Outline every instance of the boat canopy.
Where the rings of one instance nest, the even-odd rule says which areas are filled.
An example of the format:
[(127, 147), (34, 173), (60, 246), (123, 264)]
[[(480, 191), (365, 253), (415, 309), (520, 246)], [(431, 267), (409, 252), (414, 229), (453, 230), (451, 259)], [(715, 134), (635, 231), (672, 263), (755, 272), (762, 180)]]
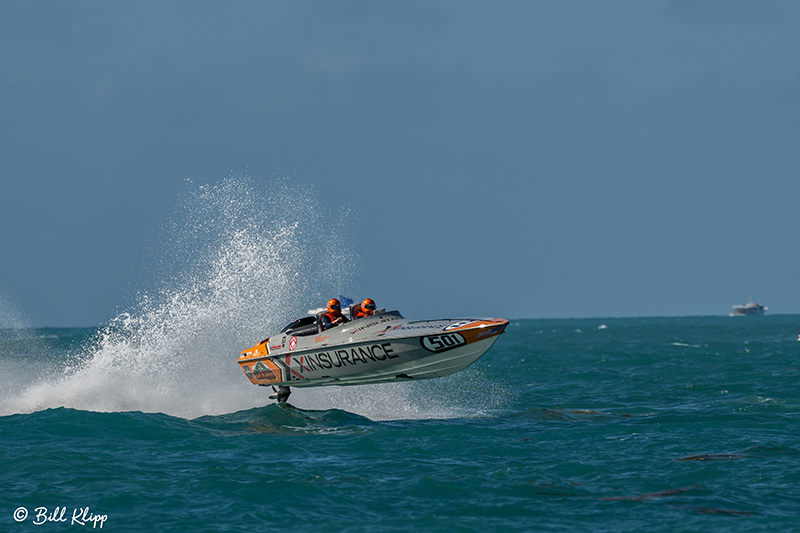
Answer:
[(280, 333), (285, 334), (291, 334), (297, 336), (305, 336), (319, 333), (319, 324), (316, 316), (307, 316), (299, 319), (295, 320), (282, 329)]

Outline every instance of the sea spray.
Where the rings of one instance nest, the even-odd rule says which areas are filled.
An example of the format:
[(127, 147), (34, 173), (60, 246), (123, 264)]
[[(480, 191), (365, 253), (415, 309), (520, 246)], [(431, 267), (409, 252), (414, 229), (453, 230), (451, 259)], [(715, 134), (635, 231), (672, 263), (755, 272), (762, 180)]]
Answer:
[[(38, 333), (32, 329), (19, 308), (4, 294), (0, 293), (0, 356), (0, 406), (19, 394), (23, 389), (35, 381), (35, 368), (28, 362), (33, 356), (46, 352), (45, 344)], [(0, 409), (0, 415), (4, 410)]]
[(292, 189), (286, 181), (273, 184), (269, 191), (262, 191), (251, 178), (231, 177), (216, 185), (193, 186), (185, 197), (165, 239), (164, 253), (154, 269), (163, 275), (159, 289), (141, 293), (134, 308), (115, 317), (78, 355), (41, 374), (41, 378), (2, 408), (3, 412), (28, 412), (60, 406), (96, 411), (133, 411), (160, 412), (188, 418), (235, 411), (267, 403), (265, 390), (248, 384), (235, 362), (240, 350), (254, 344), (309, 307), (345, 290), (358, 261), (346, 244), (346, 216), (326, 211), (306, 188)]
[(0, 329), (10, 329), (19, 330), (30, 327), (15, 304), (14, 306), (6, 294), (0, 293)]
[[(250, 384), (235, 362), (240, 352), (281, 329), (288, 322), (339, 293), (360, 296), (351, 286), (358, 275), (358, 256), (348, 243), (352, 215), (345, 209), (337, 212), (323, 206), (308, 187), (294, 187), (286, 181), (272, 182), (267, 190), (247, 177), (233, 176), (216, 185), (187, 184), (188, 188), (153, 254), (149, 275), (152, 287), (139, 292), (135, 306), (115, 317), (80, 348), (48, 357), (45, 365), (39, 356), (12, 367), (4, 380), (14, 384), (13, 393), (0, 396), (0, 415), (63, 407), (92, 411), (115, 412), (132, 411), (157, 412), (187, 418), (234, 412), (268, 404), (270, 390)], [(377, 420), (471, 417), (501, 403), (498, 394), (490, 394), (485, 379), (468, 372), (435, 381), (348, 387), (295, 388), (291, 403), (303, 409), (341, 409)]]

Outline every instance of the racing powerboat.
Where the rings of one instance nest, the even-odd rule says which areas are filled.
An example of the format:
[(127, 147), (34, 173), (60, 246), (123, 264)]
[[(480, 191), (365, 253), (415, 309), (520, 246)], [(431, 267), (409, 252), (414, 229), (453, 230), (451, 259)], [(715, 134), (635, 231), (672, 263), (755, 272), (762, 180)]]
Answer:
[(270, 398), (282, 403), (288, 399), (292, 387), (306, 387), (336, 385), (357, 385), (427, 379), (445, 376), (464, 369), (483, 355), (504, 331), (509, 321), (504, 319), (445, 319), (422, 321), (408, 321), (399, 312), (380, 309), (373, 315), (356, 319), (322, 331), (321, 312), (292, 321), (280, 332), (241, 352), (238, 363), (251, 383), (262, 386), (272, 386), (274, 391)]

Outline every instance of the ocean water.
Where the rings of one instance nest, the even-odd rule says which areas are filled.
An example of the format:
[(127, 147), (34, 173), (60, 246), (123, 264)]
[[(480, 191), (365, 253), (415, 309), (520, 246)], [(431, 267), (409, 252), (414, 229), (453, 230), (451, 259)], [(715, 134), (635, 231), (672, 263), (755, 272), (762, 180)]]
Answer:
[[(800, 315), (745, 318), (712, 317), (551, 320), (514, 320), (489, 353), (465, 371), (434, 381), (344, 388), (295, 389), (289, 405), (276, 405), (266, 398), (268, 391), (251, 385), (239, 371), (234, 348), (218, 355), (219, 366), (177, 364), (171, 382), (141, 369), (142, 351), (171, 359), (159, 346), (138, 346), (144, 339), (117, 337), (106, 329), (0, 329), (0, 531), (60, 531), (94, 527), (115, 531), (245, 531), (253, 529), (307, 531), (800, 531)], [(196, 391), (192, 381), (222, 384)], [(169, 373), (170, 363), (147, 362)], [(124, 360), (112, 366), (110, 352)]]
[(268, 401), (269, 390), (251, 385), (235, 362), (239, 353), (333, 294), (360, 295), (357, 272), (337, 266), (360, 264), (347, 236), (349, 214), (330, 213), (314, 196), (277, 183), (264, 188), (248, 178), (230, 177), (215, 186), (189, 186), (153, 251), (156, 258), (135, 303), (102, 326), (81, 329), (29, 328), (24, 314), (0, 300), (0, 531), (68, 531), (85, 528), (120, 531), (604, 531), (800, 531), (800, 316), (650, 318), (574, 320), (513, 320), (493, 348), (470, 368), (443, 379), (383, 385), (295, 389), (287, 406)]

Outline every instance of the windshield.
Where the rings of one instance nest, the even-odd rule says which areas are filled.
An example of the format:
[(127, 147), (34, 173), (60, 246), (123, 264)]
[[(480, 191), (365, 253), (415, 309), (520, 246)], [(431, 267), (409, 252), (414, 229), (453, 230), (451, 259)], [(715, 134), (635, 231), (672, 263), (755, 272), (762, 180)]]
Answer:
[(295, 332), (302, 328), (305, 332), (305, 329), (312, 330), (316, 328), (309, 328), (308, 326), (316, 325), (316, 316), (307, 316), (296, 320), (292, 322), (282, 329), (280, 333), (290, 333)]

